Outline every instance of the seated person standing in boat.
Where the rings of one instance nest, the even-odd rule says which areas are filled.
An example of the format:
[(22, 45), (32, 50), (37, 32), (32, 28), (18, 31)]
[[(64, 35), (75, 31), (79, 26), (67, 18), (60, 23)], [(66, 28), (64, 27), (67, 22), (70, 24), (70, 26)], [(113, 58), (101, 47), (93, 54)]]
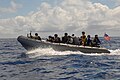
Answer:
[(67, 43), (68, 39), (68, 33), (66, 33), (65, 33), (63, 38), (62, 36), (62, 43)]
[(99, 45), (101, 44), (100, 39), (99, 41), (98, 35), (95, 35), (95, 36), (92, 42), (92, 46), (95, 47), (101, 47)]
[(76, 45), (80, 45), (80, 38), (75, 36), (73, 40), (75, 42), (72, 44)]
[(69, 44), (73, 44), (73, 40), (71, 36), (68, 36), (68, 40), (67, 43)]
[(73, 45), (77, 45), (78, 41), (77, 42), (77, 38), (73, 33), (71, 37), (72, 37), (72, 43)]
[(87, 38), (87, 44), (85, 45), (90, 46), (91, 46), (91, 42), (92, 42), (90, 35), (88, 35)]
[(59, 39), (58, 34), (55, 34), (54, 37), (54, 42), (56, 43), (60, 43), (60, 37)]
[(68, 42), (67, 43), (75, 45), (73, 44), (75, 44), (75, 40), (76, 36), (75, 38), (74, 34), (70, 35), (72, 36), (68, 36)]
[(35, 36), (32, 36), (30, 32), (30, 38), (34, 39), (39, 40), (41, 41), (41, 37), (37, 35), (39, 34), (37, 33), (35, 33)]
[(82, 33), (81, 39), (83, 47), (84, 46), (86, 45), (87, 40), (84, 30)]

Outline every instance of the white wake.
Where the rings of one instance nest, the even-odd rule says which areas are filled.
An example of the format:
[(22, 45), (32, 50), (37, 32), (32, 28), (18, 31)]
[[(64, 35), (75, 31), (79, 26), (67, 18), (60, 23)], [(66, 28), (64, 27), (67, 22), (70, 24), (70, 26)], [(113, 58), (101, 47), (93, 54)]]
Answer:
[(45, 56), (59, 55), (64, 55), (77, 54), (84, 54), (84, 53), (77, 51), (73, 52), (75, 51), (56, 51), (51, 48), (47, 48), (43, 49), (44, 48), (40, 48), (30, 51), (28, 51), (27, 54), (31, 57)]
[(40, 56), (46, 56), (59, 55), (64, 55), (77, 54), (86, 55), (95, 56), (108, 55), (120, 55), (120, 49), (112, 50), (108, 50), (112, 53), (83, 53), (79, 51), (56, 51), (51, 48), (47, 48), (43, 49), (44, 48), (40, 48), (30, 51), (28, 51), (27, 54), (28, 54), (30, 58), (32, 58)]

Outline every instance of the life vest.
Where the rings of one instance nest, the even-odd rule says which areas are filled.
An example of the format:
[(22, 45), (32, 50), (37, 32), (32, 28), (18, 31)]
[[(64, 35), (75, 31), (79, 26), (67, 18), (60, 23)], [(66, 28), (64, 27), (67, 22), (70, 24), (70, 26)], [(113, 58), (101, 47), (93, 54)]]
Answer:
[(87, 40), (87, 39), (85, 35), (84, 34), (81, 38), (82, 42), (82, 46), (83, 44), (85, 47)]

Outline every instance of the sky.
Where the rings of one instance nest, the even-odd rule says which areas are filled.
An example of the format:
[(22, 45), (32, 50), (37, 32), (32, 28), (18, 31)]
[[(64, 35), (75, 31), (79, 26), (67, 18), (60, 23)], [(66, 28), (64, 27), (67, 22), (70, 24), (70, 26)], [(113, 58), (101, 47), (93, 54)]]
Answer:
[(120, 32), (120, 0), (0, 0), (0, 38), (16, 38), (20, 35), (25, 35), (31, 31), (32, 31), (33, 36), (35, 32), (38, 32), (40, 36), (45, 37), (52, 35), (56, 33), (63, 36), (64, 32), (68, 32), (70, 36), (73, 32), (76, 36), (81, 36), (81, 32), (84, 31), (86, 32), (86, 35), (91, 34), (89, 35), (93, 36), (96, 34), (100, 35), (98, 36), (103, 36), (105, 32), (106, 33), (111, 36), (119, 36)]

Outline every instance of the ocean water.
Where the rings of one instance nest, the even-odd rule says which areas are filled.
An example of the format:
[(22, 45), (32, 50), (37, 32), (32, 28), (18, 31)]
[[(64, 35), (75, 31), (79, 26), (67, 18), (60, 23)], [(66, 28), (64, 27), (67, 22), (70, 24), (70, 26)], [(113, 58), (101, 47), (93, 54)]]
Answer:
[(55, 51), (51, 48), (45, 49), (39, 49), (41, 48), (31, 51), (27, 52), (16, 39), (0, 39), (0, 80), (120, 80), (120, 38), (118, 37), (114, 38), (113, 37), (111, 41), (108, 42), (104, 41), (101, 37), (102, 43), (101, 47), (102, 46), (107, 48), (112, 52), (109, 54), (104, 53), (100, 54), (94, 53), (90, 53), (84, 54), (86, 53), (67, 51), (61, 52)]

